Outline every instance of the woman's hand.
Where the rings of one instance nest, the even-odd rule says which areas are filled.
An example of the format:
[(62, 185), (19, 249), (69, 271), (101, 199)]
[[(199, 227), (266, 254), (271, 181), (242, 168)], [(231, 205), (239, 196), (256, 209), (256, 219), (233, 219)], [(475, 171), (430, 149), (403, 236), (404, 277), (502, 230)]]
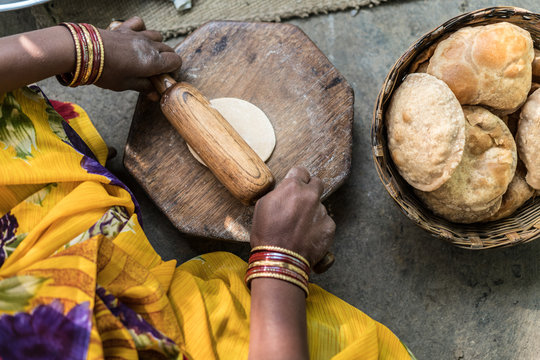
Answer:
[(101, 87), (118, 91), (127, 90), (152, 91), (153, 87), (148, 77), (164, 73), (172, 72), (180, 67), (182, 63), (180, 56), (170, 47), (162, 42), (162, 36), (158, 31), (146, 30), (144, 22), (138, 17), (133, 17), (111, 30), (99, 30), (103, 40), (105, 52), (105, 63), (101, 79), (95, 84)]
[[(163, 43), (161, 35), (156, 31), (145, 30), (144, 22), (138, 16), (128, 20), (113, 30), (99, 30), (103, 40), (105, 52), (105, 57), (103, 73), (97, 84), (101, 87), (119, 91), (123, 90), (152, 91), (153, 87), (147, 77), (174, 71), (181, 66), (181, 58), (170, 47)], [(61, 25), (21, 34), (0, 38), (0, 94), (58, 74), (73, 72), (76, 64), (75, 45), (69, 30)]]
[(283, 181), (272, 191), (259, 200), (255, 207), (251, 237), (251, 246), (270, 245), (282, 247), (297, 252), (303, 256), (313, 265), (320, 261), (327, 252), (333, 241), (335, 229), (335, 224), (320, 201), (323, 190), (322, 181), (316, 177), (311, 177), (308, 171), (302, 167), (295, 167), (290, 170)]
[[(303, 167), (295, 167), (289, 171), (284, 180), (272, 191), (259, 200), (255, 207), (251, 237), (251, 246), (270, 245), (282, 247), (297, 252), (303, 256), (313, 265), (319, 262), (327, 252), (333, 240), (335, 229), (335, 223), (328, 215), (325, 207), (321, 204), (320, 199), (323, 192), (323, 184), (319, 178), (310, 176), (309, 172)], [(252, 279), (251, 286), (250, 343), (249, 360), (274, 359), (309, 359), (307, 338), (305, 293), (301, 288), (289, 282), (265, 277)]]

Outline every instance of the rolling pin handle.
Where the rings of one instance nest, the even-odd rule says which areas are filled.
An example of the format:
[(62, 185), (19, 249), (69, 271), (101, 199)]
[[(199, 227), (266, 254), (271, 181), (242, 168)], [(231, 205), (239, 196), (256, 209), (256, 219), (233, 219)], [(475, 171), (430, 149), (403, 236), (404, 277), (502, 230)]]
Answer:
[(158, 75), (150, 77), (150, 79), (157, 91), (161, 94), (162, 94), (170, 87), (177, 83), (176, 82), (170, 75), (166, 74), (160, 74), (162, 75)]

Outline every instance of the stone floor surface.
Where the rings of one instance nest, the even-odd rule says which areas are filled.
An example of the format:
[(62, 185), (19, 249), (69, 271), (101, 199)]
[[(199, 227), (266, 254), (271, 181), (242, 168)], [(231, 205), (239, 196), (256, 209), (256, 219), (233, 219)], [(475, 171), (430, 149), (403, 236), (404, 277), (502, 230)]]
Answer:
[[(370, 129), (374, 102), (386, 74), (398, 57), (421, 35), (460, 13), (494, 5), (513, 5), (540, 13), (540, 2), (536, 0), (516, 0), (511, 3), (481, 0), (393, 0), (380, 6), (288, 21), (298, 26), (317, 44), (350, 83), (355, 92), (355, 114), (352, 174), (346, 184), (330, 197), (328, 204), (338, 226), (333, 250), (338, 261), (327, 273), (313, 277), (313, 281), (387, 326), (409, 346), (418, 359), (540, 359), (540, 240), (510, 248), (485, 251), (463, 250), (432, 237), (418, 227), (402, 214), (381, 184), (373, 165), (370, 147)], [(117, 148), (120, 154), (107, 165), (133, 189), (141, 205), (147, 235), (155, 248), (166, 259), (177, 259), (180, 263), (204, 252), (225, 250), (246, 258), (249, 250), (247, 245), (224, 243), (188, 237), (180, 233), (153, 204), (122, 166), (122, 152), (127, 136), (137, 96), (134, 92), (117, 93), (96, 88), (65, 89), (51, 79), (40, 83), (50, 98), (77, 102), (85, 108), (108, 144)], [(28, 10), (0, 14), (0, 36), (31, 30), (36, 26)], [(174, 45), (182, 39), (173, 39), (168, 42)]]

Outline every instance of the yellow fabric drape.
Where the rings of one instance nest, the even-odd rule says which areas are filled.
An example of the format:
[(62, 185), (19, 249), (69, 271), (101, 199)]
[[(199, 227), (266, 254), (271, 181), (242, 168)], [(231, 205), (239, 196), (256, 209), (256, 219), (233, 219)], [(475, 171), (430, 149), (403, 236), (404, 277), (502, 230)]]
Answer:
[[(69, 359), (136, 359), (140, 357), (202, 359), (237, 359), (248, 358), (250, 295), (243, 281), (247, 264), (232, 254), (220, 252), (199, 256), (177, 267), (175, 261), (163, 261), (149, 243), (140, 225), (136, 205), (127, 189), (103, 167), (107, 154), (105, 144), (82, 109), (72, 104), (54, 102), (54, 109), (38, 90), (25, 88), (0, 96), (0, 226), (0, 359), (21, 358), (21, 352), (39, 348), (64, 352)], [(310, 285), (310, 295), (307, 301), (309, 348), (312, 359), (410, 359), (408, 351), (390, 331), (358, 310), (315, 285)], [(54, 337), (50, 332), (42, 323), (55, 324)], [(33, 336), (20, 337), (22, 329)]]

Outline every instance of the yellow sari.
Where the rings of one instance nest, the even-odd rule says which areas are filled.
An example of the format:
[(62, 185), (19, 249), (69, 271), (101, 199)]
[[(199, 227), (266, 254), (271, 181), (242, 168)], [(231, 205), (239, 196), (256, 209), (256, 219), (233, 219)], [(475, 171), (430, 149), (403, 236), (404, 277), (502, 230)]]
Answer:
[[(48, 101), (38, 88), (32, 87), (0, 95), (0, 243), (0, 360), (32, 358), (101, 359), (105, 358), (124, 359), (244, 359), (248, 356), (250, 295), (242, 279), (247, 267), (244, 261), (229, 253), (215, 253), (199, 256), (177, 267), (175, 261), (163, 261), (150, 245), (141, 227), (138, 206), (130, 191), (103, 166), (107, 156), (107, 147), (83, 110), (74, 104)], [(310, 355), (314, 359), (410, 359), (410, 354), (391, 331), (356, 309), (311, 283), (307, 306), (307, 317)]]

